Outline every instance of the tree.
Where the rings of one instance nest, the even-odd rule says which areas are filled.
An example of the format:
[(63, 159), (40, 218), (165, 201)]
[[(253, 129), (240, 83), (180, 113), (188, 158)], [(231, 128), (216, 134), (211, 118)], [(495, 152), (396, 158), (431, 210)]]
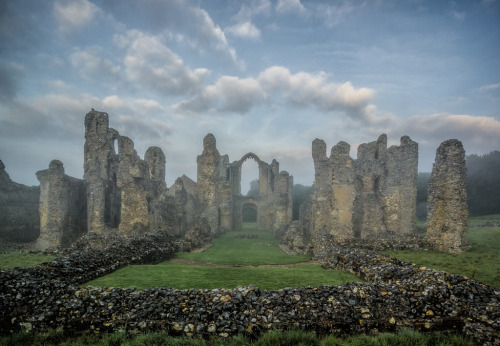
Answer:
[(306, 186), (299, 184), (294, 184), (292, 190), (292, 195), (293, 203), (292, 210), (293, 220), (299, 220), (299, 213), (300, 207), (307, 199), (311, 197), (314, 192), (314, 184), (311, 186)]
[(480, 156), (474, 154), (466, 156), (467, 178), (467, 199), (469, 214), (474, 216), (500, 213), (500, 151), (493, 151), (488, 154)]
[(250, 188), (246, 196), (249, 197), (258, 197), (259, 195), (259, 181), (260, 180), (256, 179), (250, 182)]

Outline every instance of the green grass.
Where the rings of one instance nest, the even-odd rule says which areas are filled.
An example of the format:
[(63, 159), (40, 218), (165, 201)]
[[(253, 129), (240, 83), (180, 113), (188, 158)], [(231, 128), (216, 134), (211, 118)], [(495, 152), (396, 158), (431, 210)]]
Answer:
[(458, 346), (470, 346), (475, 345), (472, 341), (459, 336), (436, 333), (424, 334), (408, 330), (404, 330), (395, 334), (383, 333), (376, 336), (369, 336), (365, 335), (345, 337), (338, 337), (331, 335), (323, 337), (317, 337), (315, 333), (298, 330), (292, 330), (284, 331), (272, 330), (262, 334), (258, 339), (253, 339), (240, 335), (228, 338), (215, 338), (208, 340), (184, 337), (180, 338), (169, 336), (165, 333), (151, 333), (134, 336), (130, 336), (121, 331), (106, 335), (97, 336), (93, 335), (68, 338), (64, 336), (62, 332), (53, 331), (43, 334), (34, 334), (23, 332), (0, 338), (0, 345), (4, 346), (25, 345), (119, 345), (127, 346), (144, 345), (172, 345), (195, 346), (240, 346), (244, 345), (265, 346), (293, 345), (314, 346), (332, 346), (337, 345), (360, 346), (378, 346), (401, 345), (423, 346), (427, 345)]
[[(470, 251), (460, 254), (452, 254), (435, 251), (413, 251), (409, 250), (401, 251), (387, 251), (386, 253), (399, 259), (409, 261), (419, 265), (442, 270), (452, 273), (464, 275), (470, 278), (474, 278), (485, 283), (496, 287), (500, 287), (500, 227), (470, 227), (467, 236), (471, 246)], [(477, 225), (491, 220), (500, 221), (500, 214), (469, 218), (469, 226)]]
[(273, 290), (287, 287), (333, 285), (360, 280), (351, 274), (338, 271), (324, 269), (319, 265), (305, 265), (287, 268), (281, 268), (257, 267), (253, 268), (241, 267), (223, 267), (188, 265), (172, 262), (164, 262), (158, 265), (135, 265), (126, 267), (90, 282), (84, 285), (132, 288), (141, 289), (155, 287), (169, 287), (181, 289), (198, 288), (206, 288), (210, 289), (219, 288), (233, 288), (238, 286), (253, 285), (265, 290)]
[[(360, 280), (351, 274), (339, 271), (323, 269), (319, 264), (304, 264), (311, 260), (311, 255), (299, 255), (291, 256), (282, 251), (271, 232), (256, 230), (256, 223), (245, 223), (242, 230), (229, 232), (214, 240), (214, 245), (203, 253), (179, 253), (175, 255), (180, 259), (194, 262), (189, 264), (177, 263), (173, 261), (168, 261), (155, 265), (135, 265), (126, 267), (90, 282), (85, 285), (144, 289), (154, 287), (168, 287), (181, 289), (198, 288), (233, 288), (238, 286), (253, 285), (265, 290), (272, 290), (288, 287), (330, 285), (336, 285)], [(258, 235), (258, 238), (250, 239), (234, 238), (241, 234)]]
[(0, 269), (8, 269), (18, 267), (24, 267), (36, 265), (41, 263), (50, 261), (56, 257), (53, 256), (45, 255), (38, 253), (21, 253), (18, 252), (14, 253), (0, 254)]
[[(278, 241), (270, 231), (257, 230), (255, 223), (244, 223), (242, 230), (228, 232), (213, 240), (213, 246), (205, 251), (200, 253), (177, 253), (178, 258), (201, 262), (206, 262), (216, 264), (247, 265), (262, 265), (266, 264), (275, 265), (290, 264), (304, 262), (311, 260), (312, 255), (296, 255), (292, 256), (288, 255), (280, 249)], [(236, 239), (235, 236), (243, 234), (256, 235), (260, 238), (252, 239)]]

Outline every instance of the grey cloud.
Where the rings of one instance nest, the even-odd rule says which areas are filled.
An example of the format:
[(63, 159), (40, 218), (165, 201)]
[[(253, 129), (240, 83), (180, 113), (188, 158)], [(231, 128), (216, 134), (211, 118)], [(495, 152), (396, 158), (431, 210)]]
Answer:
[(273, 66), (260, 73), (258, 78), (249, 78), (243, 79), (227, 76), (222, 77), (213, 85), (205, 87), (203, 91), (189, 100), (178, 103), (174, 106), (174, 110), (181, 112), (200, 112), (214, 110), (241, 114), (249, 112), (255, 106), (271, 103), (282, 96), (290, 106), (302, 108), (312, 106), (326, 113), (337, 111), (342, 111), (354, 118), (368, 122), (373, 122), (373, 107), (367, 103), (373, 98), (374, 90), (366, 88), (355, 89), (349, 81), (341, 84), (329, 83), (323, 74), (314, 75), (304, 72), (293, 74), (286, 68), (278, 66)]
[(88, 80), (91, 80), (97, 77), (102, 78), (107, 77), (113, 80), (116, 80), (120, 78), (120, 66), (108, 59), (102, 56), (103, 52), (101, 47), (88, 47), (84, 49), (77, 49), (72, 53), (71, 53), (69, 58), (72, 66), (78, 70), (81, 76)]
[[(239, 65), (234, 48), (229, 45), (222, 29), (215, 24), (207, 12), (199, 7), (190, 5), (188, 1), (178, 0), (162, 1), (164, 0), (145, 0), (140, 2), (133, 0), (117, 0), (113, 1), (103, 1), (99, 3), (101, 7), (123, 22), (133, 22), (136, 28), (144, 29), (158, 33), (163, 33), (167, 30), (173, 30), (178, 33), (185, 33), (195, 42), (195, 46), (201, 49), (213, 51), (217, 53), (225, 59)], [(139, 19), (130, 20), (130, 15)]]
[(11, 102), (16, 98), (18, 89), (18, 80), (25, 75), (22, 66), (18, 65), (19, 64), (4, 62), (0, 61), (0, 102)]
[(128, 80), (139, 83), (159, 92), (165, 94), (180, 94), (193, 93), (200, 89), (206, 76), (208, 75), (208, 70), (204, 69), (197, 69), (191, 70), (185, 66), (183, 61), (168, 48), (162, 41), (162, 37), (147, 35), (137, 30), (133, 30), (128, 32), (126, 36), (118, 36), (114, 39), (121, 45), (126, 47), (127, 51), (123, 63), (125, 67), (125, 75)]

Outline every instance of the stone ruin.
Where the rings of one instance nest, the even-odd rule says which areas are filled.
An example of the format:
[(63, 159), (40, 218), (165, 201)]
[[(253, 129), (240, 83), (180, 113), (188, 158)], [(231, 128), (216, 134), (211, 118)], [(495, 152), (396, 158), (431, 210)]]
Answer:
[[(315, 187), (313, 199), (301, 205), (299, 223), (292, 223), (292, 195), (293, 177), (287, 172), (279, 170), (279, 163), (274, 159), (269, 165), (252, 152), (231, 163), (227, 155), (221, 155), (217, 149), (215, 136), (208, 134), (203, 140), (203, 150), (197, 159), (197, 183), (186, 176), (179, 177), (169, 189), (165, 182), (165, 156), (159, 147), (150, 147), (142, 160), (138, 155), (131, 140), (109, 126), (109, 117), (107, 113), (92, 110), (85, 117), (84, 179), (71, 178), (65, 174), (62, 162), (53, 159), (48, 169), (37, 172), (40, 187), (29, 187), (13, 182), (5, 171), (4, 164), (0, 164), (0, 236), (2, 240), (29, 241), (37, 250), (67, 246), (84, 233), (114, 233), (128, 238), (152, 230), (165, 231), (176, 236), (189, 235), (191, 245), (201, 247), (200, 240), (208, 242), (214, 237), (229, 230), (241, 228), (243, 210), (250, 208), (256, 211), (258, 228), (270, 230), (301, 252), (313, 251), (316, 243), (328, 238), (340, 242), (350, 242), (354, 245), (388, 243), (391, 239), (410, 244), (416, 228), (416, 189), (418, 162), (418, 144), (406, 136), (402, 136), (400, 145), (387, 147), (387, 135), (382, 135), (374, 142), (362, 144), (358, 147), (357, 160), (350, 157), (350, 145), (342, 141), (332, 148), (328, 158), (324, 140), (315, 139), (311, 145), (315, 171)], [(451, 140), (443, 143), (438, 150), (429, 188), (429, 246), (444, 251), (456, 252), (466, 250), (467, 210), (465, 202), (465, 169), (463, 148), (459, 141)], [(241, 194), (241, 178), (242, 164), (248, 159), (255, 160), (259, 168), (259, 183), (258, 196), (246, 197)]]
[(446, 251), (456, 253), (460, 253), (469, 249), (469, 245), (466, 236), (468, 225), (467, 219), (468, 213), (466, 193), (466, 183), (467, 177), (465, 161), (465, 151), (461, 142), (455, 139), (444, 141), (436, 151), (436, 158), (429, 183), (428, 211), (427, 224), (427, 231), (429, 243), (435, 248), (441, 251)]
[[(406, 136), (401, 137), (400, 145), (387, 148), (387, 138), (384, 133), (376, 141), (359, 145), (356, 160), (350, 157), (350, 145), (342, 141), (332, 147), (329, 158), (324, 140), (316, 139), (312, 142), (312, 153), (315, 171), (315, 188), (312, 200), (301, 205), (299, 222), (291, 227), (289, 233), (283, 237), (285, 244), (290, 252), (316, 252), (315, 247), (326, 240), (353, 246), (380, 250), (384, 248), (436, 248), (442, 251), (454, 252), (466, 248), (467, 210), (465, 195), (465, 167), (463, 147), (458, 140), (445, 141), (442, 146), (462, 149), (453, 151), (438, 149), (429, 189), (429, 224), (428, 238), (424, 240), (416, 232), (416, 204), (418, 165), (418, 144)], [(311, 239), (311, 243), (307, 246), (307, 238)]]
[(315, 188), (313, 206), (312, 231), (314, 236), (329, 234), (337, 239), (370, 238), (385, 237), (389, 234), (410, 234), (416, 229), (416, 191), (418, 168), (418, 144), (406, 136), (401, 138), (401, 145), (387, 148), (387, 136), (382, 134), (376, 142), (361, 144), (358, 148), (358, 157), (355, 161), (349, 156), (350, 145), (342, 141), (331, 149), (330, 158), (326, 154), (326, 143), (319, 139), (313, 140), (312, 149), (315, 171)]
[[(85, 233), (114, 233), (126, 237), (131, 237), (153, 230), (165, 231), (176, 236), (188, 235), (190, 239), (195, 235), (196, 241), (190, 240), (186, 243), (202, 246), (199, 240), (210, 241), (212, 237), (229, 230), (242, 228), (242, 209), (249, 207), (255, 208), (259, 214), (258, 224), (260, 229), (278, 230), (292, 221), (292, 193), (293, 178), (286, 172), (279, 172), (279, 165), (277, 161), (267, 164), (251, 153), (245, 155), (241, 160), (230, 163), (227, 155), (221, 156), (217, 150), (215, 137), (210, 133), (203, 141), (203, 152), (198, 158), (198, 183), (183, 175), (168, 189), (165, 182), (165, 155), (159, 147), (148, 147), (143, 160), (138, 156), (132, 140), (109, 126), (109, 117), (107, 113), (92, 110), (85, 117), (84, 178), (78, 179), (65, 175), (62, 161), (52, 160), (48, 169), (36, 172), (41, 187), (28, 187), (14, 183), (6, 172), (3, 162), (0, 167), (0, 204), (2, 208), (0, 215), (1, 238), (16, 241), (37, 241), (33, 247), (40, 250), (68, 246)], [(259, 164), (260, 178), (259, 196), (249, 199), (241, 195), (241, 165), (247, 158), (252, 158)], [(25, 232), (28, 236), (22, 237)]]
[[(258, 156), (252, 153), (245, 154), (240, 160), (229, 163), (229, 157), (225, 155), (221, 156), (216, 147), (216, 139), (212, 134), (208, 134), (203, 141), (204, 148), (202, 153), (198, 158), (198, 188), (200, 203), (203, 209), (202, 216), (210, 220), (212, 230), (221, 232), (242, 228), (242, 220), (243, 210), (248, 207), (255, 209), (257, 213), (257, 225), (259, 229), (275, 231), (291, 223), (292, 219), (292, 194), (293, 178), (285, 171), (279, 172), (279, 163), (275, 160), (270, 164), (260, 160)], [(246, 197), (241, 194), (241, 169), (243, 162), (250, 158), (255, 160), (259, 167), (259, 193), (257, 197)]]

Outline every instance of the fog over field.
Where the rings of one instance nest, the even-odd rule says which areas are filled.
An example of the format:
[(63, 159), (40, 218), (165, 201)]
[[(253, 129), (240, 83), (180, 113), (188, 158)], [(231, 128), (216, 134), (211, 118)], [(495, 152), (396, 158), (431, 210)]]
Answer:
[[(51, 0), (45, 1), (5, 0), (0, 3), (0, 157), (13, 180), (28, 185), (39, 185), (34, 172), (47, 168), (52, 159), (62, 160), (68, 175), (81, 178), (83, 174), (84, 115), (92, 108), (109, 113), (111, 126), (134, 141), (138, 153), (142, 158), (148, 146), (160, 146), (167, 157), (166, 180), (168, 187), (183, 173), (196, 180), (196, 156), (201, 154), (203, 137), (210, 132), (216, 136), (219, 152), (234, 161), (251, 151), (269, 164), (274, 158), (293, 176), (295, 183), (310, 185), (315, 180), (310, 143), (316, 138), (324, 139), (329, 149), (341, 140), (351, 144), (351, 156), (355, 158), (359, 143), (375, 141), (382, 132), (388, 135), (389, 145), (398, 144), (401, 135), (408, 135), (420, 145), (419, 171), (430, 172), (436, 149), (442, 141), (455, 137), (463, 142), (467, 154), (483, 154), (500, 149), (500, 0), (454, 1), (396, 1), (254, 0), (248, 1), (136, 0)], [(251, 160), (244, 165), (242, 189), (245, 194), (251, 180), (257, 178), (256, 166)]]

